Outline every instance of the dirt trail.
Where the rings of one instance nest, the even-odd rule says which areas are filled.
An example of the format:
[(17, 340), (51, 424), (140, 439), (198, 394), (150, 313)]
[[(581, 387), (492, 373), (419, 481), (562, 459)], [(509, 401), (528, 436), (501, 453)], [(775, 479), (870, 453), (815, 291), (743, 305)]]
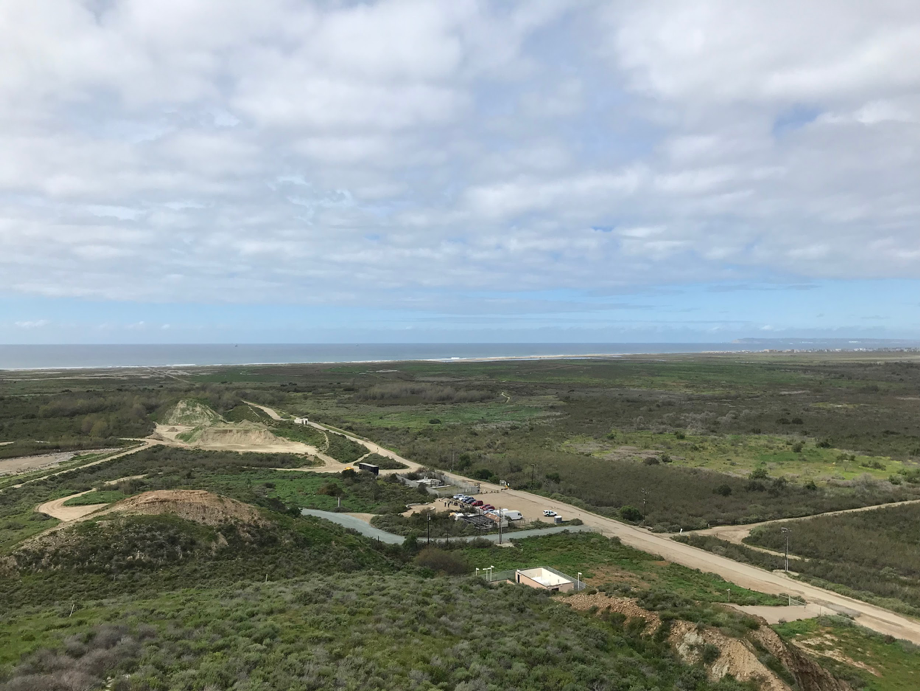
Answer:
[(95, 490), (89, 490), (47, 502), (38, 506), (35, 511), (43, 513), (66, 523), (78, 520), (108, 505), (104, 503), (78, 506), (64, 506), (64, 503), (71, 499), (90, 493)]
[[(868, 603), (841, 595), (788, 577), (781, 573), (774, 573), (671, 540), (669, 536), (661, 535), (580, 509), (576, 507), (523, 491), (506, 489), (489, 483), (480, 483), (482, 493), (501, 493), (501, 501), (504, 506), (522, 511), (526, 518), (539, 518), (545, 508), (554, 509), (566, 518), (579, 518), (587, 525), (608, 536), (617, 537), (626, 545), (688, 567), (715, 574), (739, 586), (769, 594), (788, 594), (834, 611), (846, 613), (856, 619), (859, 624), (878, 632), (920, 644), (920, 622)], [(420, 469), (420, 465), (374, 443), (337, 430), (329, 430), (338, 432), (379, 454), (406, 464), (412, 470)], [(468, 478), (444, 472), (446, 476), (468, 483)], [(309, 422), (311, 426), (321, 430), (329, 429), (319, 423)], [(493, 496), (489, 502), (497, 505)], [(276, 412), (263, 408), (271, 415)], [(868, 507), (862, 510), (871, 510), (878, 507)]]
[(37, 478), (31, 480), (27, 480), (22, 483), (10, 486), (13, 488), (18, 488), (35, 481), (58, 475), (64, 473), (97, 465), (112, 460), (136, 453), (157, 444), (157, 440), (146, 438), (148, 439), (131, 439), (131, 441), (137, 441), (142, 443), (137, 446), (132, 447), (122, 452), (89, 463), (66, 469)]
[(259, 409), (266, 413), (272, 419), (276, 421), (280, 421), (283, 419), (281, 415), (271, 408), (248, 401), (242, 401), (251, 406)]
[[(695, 535), (711, 535), (736, 544), (744, 544), (743, 541), (754, 529), (779, 523), (804, 521), (823, 516), (834, 516), (871, 511), (900, 506), (915, 504), (920, 504), (920, 499), (889, 503), (828, 512), (806, 516), (773, 520), (750, 524), (721, 526), (697, 531), (686, 531), (686, 534)], [(744, 545), (750, 548), (772, 554), (780, 554), (782, 553), (749, 545)], [(799, 558), (790, 554), (790, 559)]]

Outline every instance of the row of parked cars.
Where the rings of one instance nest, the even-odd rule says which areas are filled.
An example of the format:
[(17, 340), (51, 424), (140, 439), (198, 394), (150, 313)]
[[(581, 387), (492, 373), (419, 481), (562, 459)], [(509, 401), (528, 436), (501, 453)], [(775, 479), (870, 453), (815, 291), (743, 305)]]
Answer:
[(470, 506), (472, 508), (477, 508), (484, 512), (495, 510), (495, 507), (482, 501), (470, 496), (461, 494), (453, 495), (453, 499), (458, 501), (463, 504)]

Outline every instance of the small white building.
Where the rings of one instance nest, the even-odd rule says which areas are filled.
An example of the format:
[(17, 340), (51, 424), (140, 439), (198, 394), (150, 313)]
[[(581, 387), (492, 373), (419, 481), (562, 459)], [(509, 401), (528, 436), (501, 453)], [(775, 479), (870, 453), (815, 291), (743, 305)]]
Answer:
[(576, 581), (562, 573), (548, 568), (539, 567), (531, 569), (519, 570), (515, 571), (515, 582), (535, 588), (561, 592), (567, 592), (576, 589)]
[(308, 418), (306, 417), (295, 417), (294, 419), (294, 423), (298, 425), (307, 425), (308, 423)]

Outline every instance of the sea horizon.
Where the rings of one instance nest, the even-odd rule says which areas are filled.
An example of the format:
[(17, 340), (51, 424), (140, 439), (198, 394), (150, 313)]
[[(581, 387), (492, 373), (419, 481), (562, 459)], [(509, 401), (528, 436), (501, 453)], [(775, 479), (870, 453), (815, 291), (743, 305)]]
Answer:
[(920, 341), (888, 339), (854, 339), (740, 339), (722, 342), (692, 343), (494, 343), (332, 344), (74, 344), (0, 345), (0, 370), (108, 369), (113, 368), (244, 366), (419, 361), (470, 361), (485, 360), (565, 358), (601, 358), (627, 355), (698, 354), (710, 352), (761, 352), (769, 350), (834, 351), (853, 351), (920, 348)]

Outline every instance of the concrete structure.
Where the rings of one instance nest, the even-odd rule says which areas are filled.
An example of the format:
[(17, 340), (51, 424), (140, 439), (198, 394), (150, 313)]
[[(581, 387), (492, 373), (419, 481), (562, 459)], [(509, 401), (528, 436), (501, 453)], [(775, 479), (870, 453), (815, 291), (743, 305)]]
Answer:
[(301, 417), (295, 417), (294, 419), (294, 423), (298, 425), (307, 425), (308, 423), (308, 418), (304, 417), (300, 418)]
[(535, 588), (561, 592), (568, 592), (576, 589), (576, 581), (562, 573), (546, 567), (539, 567), (525, 570), (517, 570), (515, 573), (515, 582)]

